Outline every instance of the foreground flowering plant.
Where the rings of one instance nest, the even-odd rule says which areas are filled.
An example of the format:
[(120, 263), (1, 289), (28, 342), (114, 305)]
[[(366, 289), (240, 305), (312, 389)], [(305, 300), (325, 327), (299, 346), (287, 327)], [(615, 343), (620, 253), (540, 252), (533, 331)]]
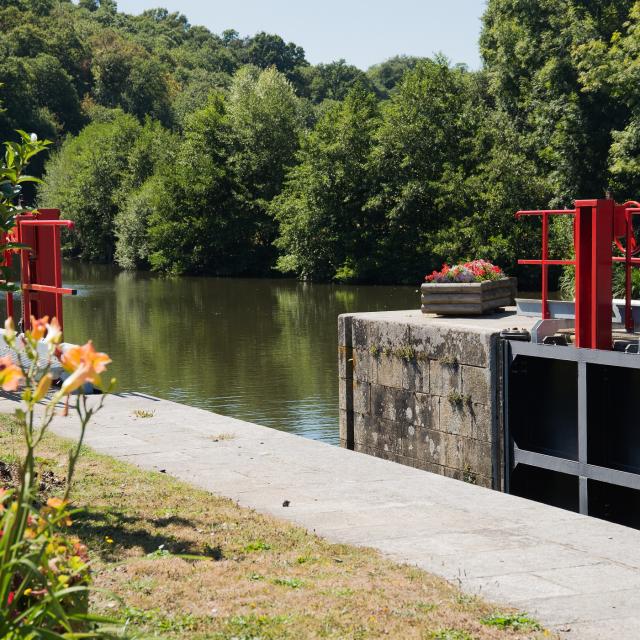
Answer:
[[(91, 342), (62, 352), (59, 345), (63, 337), (57, 320), (31, 318), (30, 330), (21, 335), (16, 334), (11, 318), (5, 324), (4, 340), (13, 354), (0, 358), (0, 385), (4, 391), (15, 392), (21, 390), (21, 406), (15, 411), (15, 419), (24, 438), (25, 453), (20, 465), (20, 481), (18, 487), (0, 487), (0, 639), (41, 638), (101, 637), (93, 624), (98, 620), (87, 613), (90, 574), (86, 547), (68, 532), (74, 512), (70, 507), (69, 496), (76, 464), (90, 418), (104, 406), (104, 394), (95, 402), (90, 402), (83, 392), (86, 383), (102, 387), (101, 375), (111, 361), (107, 355), (96, 352)], [(49, 498), (43, 506), (38, 497), (35, 469), (36, 449), (45, 435), (56, 413), (68, 414), (70, 404), (77, 415), (80, 425), (80, 436), (69, 452), (66, 486), (62, 497)], [(69, 375), (59, 388), (54, 388), (51, 368), (57, 357)]]
[(498, 280), (506, 277), (504, 273), (500, 267), (492, 264), (493, 263), (481, 259), (455, 265), (451, 267), (445, 263), (440, 271), (433, 271), (432, 274), (425, 277), (426, 281), (432, 283), (460, 283), (479, 282), (493, 280)]

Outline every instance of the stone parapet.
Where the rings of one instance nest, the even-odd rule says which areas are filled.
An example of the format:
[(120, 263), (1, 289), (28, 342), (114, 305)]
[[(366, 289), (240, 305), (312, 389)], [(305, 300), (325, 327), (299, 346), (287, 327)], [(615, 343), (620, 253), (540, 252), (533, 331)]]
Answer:
[(339, 316), (340, 438), (342, 446), (404, 464), (495, 489), (502, 489), (503, 465), (499, 355), (501, 330), (513, 326), (529, 326), (533, 319), (516, 317), (513, 311), (475, 318), (445, 318), (426, 315), (417, 310), (410, 311), (346, 314)]

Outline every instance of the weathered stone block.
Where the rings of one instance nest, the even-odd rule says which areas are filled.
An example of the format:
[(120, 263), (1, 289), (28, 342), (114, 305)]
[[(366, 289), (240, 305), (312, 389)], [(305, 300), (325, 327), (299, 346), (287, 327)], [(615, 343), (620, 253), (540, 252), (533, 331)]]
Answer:
[(442, 444), (444, 448), (444, 465), (450, 468), (482, 475), (491, 475), (491, 447), (490, 443), (483, 442), (476, 440), (453, 436), (449, 434), (442, 434)]
[(372, 358), (373, 382), (379, 385), (398, 388), (403, 388), (404, 378), (404, 373), (403, 360), (393, 355), (380, 354)]
[(443, 454), (442, 463), (448, 467), (454, 469), (462, 470), (467, 462), (465, 458), (465, 451), (467, 443), (473, 441), (446, 433), (441, 433), (441, 443)]
[(374, 366), (374, 359), (370, 352), (365, 349), (358, 348), (352, 350), (352, 355), (353, 377), (359, 381), (364, 382), (373, 382), (374, 380), (373, 370)]
[(342, 314), (338, 316), (338, 345), (340, 346), (353, 347), (352, 338), (352, 323), (353, 315), (349, 314)]
[(452, 403), (449, 399), (443, 398), (441, 403), (440, 420), (438, 427), (440, 431), (454, 435), (469, 438), (473, 438), (473, 430), (470, 415), (466, 412), (464, 403), (456, 404)]
[(353, 411), (353, 393), (352, 389), (353, 383), (352, 379), (339, 378), (339, 409), (346, 411)]
[(354, 444), (358, 445), (361, 447), (373, 447), (373, 442), (371, 432), (372, 432), (371, 425), (370, 416), (354, 413)]
[(472, 429), (473, 437), (483, 442), (491, 442), (494, 436), (492, 427), (494, 418), (491, 406), (485, 404), (471, 403), (466, 406), (466, 411), (470, 414), (472, 422)]
[(341, 443), (341, 447), (344, 440), (345, 444), (353, 439), (353, 412), (341, 409), (339, 411), (339, 435)]
[(432, 360), (430, 362), (430, 393), (433, 395), (448, 397), (450, 393), (461, 393), (462, 385), (461, 366), (455, 362)]
[(437, 428), (441, 431), (466, 438), (490, 441), (491, 437), (491, 409), (485, 405), (471, 404), (464, 401), (458, 404), (452, 403), (448, 398), (443, 398), (440, 403), (439, 425)]
[(446, 459), (446, 435), (434, 430), (419, 428), (417, 432), (417, 459), (423, 462), (434, 464), (443, 465)]
[(461, 365), (462, 391), (463, 395), (470, 397), (472, 402), (486, 404), (493, 400), (494, 391), (492, 391), (492, 376), (490, 368), (475, 367), (467, 365)]
[(488, 367), (490, 360), (490, 356), (493, 344), (491, 334), (471, 328), (463, 330), (426, 322), (422, 324), (410, 324), (410, 346), (419, 354), (433, 360), (448, 359), (453, 359), (460, 364), (466, 364), (481, 367)]
[(359, 349), (369, 349), (370, 346), (368, 332), (368, 321), (362, 317), (354, 316), (351, 323), (352, 333), (352, 346), (353, 346)]
[(394, 422), (399, 421), (412, 422), (415, 414), (414, 399), (414, 393), (405, 390), (373, 384), (371, 387), (371, 411), (372, 415)]
[(339, 378), (353, 378), (353, 348), (339, 345), (338, 352)]
[(410, 342), (410, 334), (409, 327), (406, 323), (391, 322), (383, 320), (376, 321), (370, 320), (368, 325), (367, 332), (369, 343), (369, 347), (376, 347), (380, 352), (391, 351), (396, 351), (404, 347), (408, 347)]
[(430, 364), (427, 358), (416, 358), (402, 361), (403, 371), (403, 386), (404, 388), (422, 393), (429, 393), (430, 377)]
[(439, 413), (440, 399), (431, 395), (419, 393), (415, 393), (414, 398), (414, 413), (413, 418), (408, 420), (414, 424), (421, 427), (433, 429), (438, 429), (440, 421)]
[(482, 487), (490, 489), (494, 488), (493, 487), (493, 482), (491, 478), (492, 477), (487, 477), (482, 475), (478, 475), (475, 480), (475, 484)]
[(443, 474), (447, 477), (455, 479), (461, 481), (463, 480), (463, 471), (459, 469), (452, 469), (447, 467), (443, 467)]
[(396, 424), (369, 416), (358, 414), (354, 414), (354, 442), (360, 446), (370, 448), (387, 454), (402, 455), (402, 448), (403, 442), (401, 425)]
[(492, 477), (493, 473), (492, 454), (492, 450), (491, 443), (479, 441), (474, 441), (475, 444), (469, 448), (468, 466), (476, 473), (482, 476), (488, 477)]
[(421, 460), (416, 460), (413, 466), (419, 469), (440, 475), (444, 475), (445, 468), (441, 465)]
[(399, 425), (398, 429), (402, 435), (401, 453), (407, 458), (418, 459), (418, 450), (419, 428), (413, 425), (408, 425)]
[(371, 414), (371, 384), (360, 382), (354, 379), (353, 384), (353, 405), (352, 410), (358, 413), (367, 415)]

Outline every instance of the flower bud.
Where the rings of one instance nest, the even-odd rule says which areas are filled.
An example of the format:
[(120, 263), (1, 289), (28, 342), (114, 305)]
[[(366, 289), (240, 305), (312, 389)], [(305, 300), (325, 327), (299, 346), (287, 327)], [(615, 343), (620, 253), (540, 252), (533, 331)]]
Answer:
[(34, 394), (33, 399), (36, 402), (38, 402), (44, 397), (51, 387), (53, 380), (51, 374), (45, 374), (40, 380)]

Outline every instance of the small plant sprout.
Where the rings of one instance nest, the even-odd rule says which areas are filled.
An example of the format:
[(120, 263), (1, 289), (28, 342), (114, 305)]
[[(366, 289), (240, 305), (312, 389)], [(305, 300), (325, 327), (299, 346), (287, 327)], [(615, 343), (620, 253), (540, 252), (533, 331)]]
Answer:
[(446, 366), (456, 367), (459, 363), (457, 357), (454, 355), (443, 355), (439, 360), (440, 364)]
[(155, 411), (151, 410), (137, 409), (133, 411), (133, 416), (137, 418), (143, 419), (148, 418), (153, 418), (155, 415)]
[(235, 434), (226, 432), (222, 432), (224, 433), (217, 434), (210, 437), (210, 439), (214, 442), (218, 442), (232, 440), (235, 438)]
[(414, 349), (411, 345), (404, 345), (395, 350), (394, 355), (406, 361), (416, 360), (416, 353)]

